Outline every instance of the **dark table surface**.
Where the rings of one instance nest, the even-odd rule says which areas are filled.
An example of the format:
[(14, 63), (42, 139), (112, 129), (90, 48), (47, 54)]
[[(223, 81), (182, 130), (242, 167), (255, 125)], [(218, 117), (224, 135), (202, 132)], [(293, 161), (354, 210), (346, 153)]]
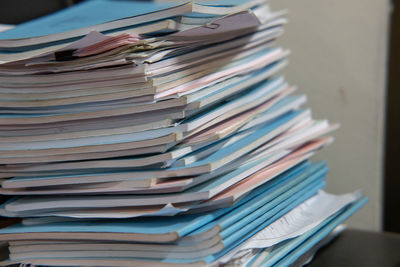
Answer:
[(347, 229), (336, 238), (329, 244), (318, 251), (313, 260), (308, 266), (311, 267), (328, 267), (332, 266), (349, 267), (355, 267), (359, 266), (366, 267), (400, 267), (400, 234), (372, 232), (366, 231)]

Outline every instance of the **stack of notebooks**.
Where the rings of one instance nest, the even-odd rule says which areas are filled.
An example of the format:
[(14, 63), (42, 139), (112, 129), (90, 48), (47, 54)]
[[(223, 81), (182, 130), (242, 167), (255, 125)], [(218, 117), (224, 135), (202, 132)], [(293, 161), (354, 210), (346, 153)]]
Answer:
[(340, 230), (339, 225), (367, 202), (358, 192), (337, 196), (322, 192), (328, 168), (324, 162), (311, 163), (308, 159), (317, 151), (332, 142), (332, 137), (326, 136), (338, 126), (323, 120), (313, 120), (309, 109), (303, 108), (307, 97), (292, 94), (296, 88), (288, 84), (278, 72), (286, 65), (289, 51), (275, 46), (274, 41), (283, 33), (284, 11), (272, 12), (264, 0), (224, 0), (171, 3), (164, 3), (106, 0), (93, 0), (84, 2), (55, 14), (26, 23), (0, 34), (0, 193), (10, 198), (0, 206), (0, 216), (22, 219), (20, 223), (0, 229), (0, 239), (9, 243), (9, 258), (1, 264), (23, 264), (53, 266), (283, 266), (305, 262), (315, 249), (327, 242)]

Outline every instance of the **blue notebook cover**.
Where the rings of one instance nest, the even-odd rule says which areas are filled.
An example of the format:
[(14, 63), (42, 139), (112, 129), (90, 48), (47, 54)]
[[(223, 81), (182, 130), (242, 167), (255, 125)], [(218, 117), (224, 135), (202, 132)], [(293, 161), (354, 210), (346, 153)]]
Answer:
[(116, 20), (128, 17), (132, 17), (173, 7), (183, 4), (184, 2), (174, 2), (176, 3), (166, 2), (138, 1), (116, 0), (87, 0), (73, 6), (43, 17), (21, 24), (10, 30), (0, 33), (0, 39), (8, 39), (23, 38), (46, 35), (63, 32)]

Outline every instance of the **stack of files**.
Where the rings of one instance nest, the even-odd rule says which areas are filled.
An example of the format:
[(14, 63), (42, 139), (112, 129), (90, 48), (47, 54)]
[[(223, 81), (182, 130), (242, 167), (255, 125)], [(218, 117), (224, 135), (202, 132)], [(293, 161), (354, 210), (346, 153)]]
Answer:
[[(304, 162), (254, 190), (230, 208), (225, 208), (212, 212), (188, 215), (178, 215), (173, 217), (115, 220), (83, 220), (55, 219), (50, 217), (26, 219), (20, 224), (0, 230), (0, 239), (10, 241), (10, 260), (3, 264), (12, 264), (19, 263), (52, 266), (209, 266), (228, 265), (230, 261), (236, 261), (235, 255), (262, 246), (270, 246), (282, 241), (287, 242), (277, 244), (264, 260), (269, 267), (280, 261), (287, 263), (298, 257), (311, 245), (323, 237), (363, 205), (367, 201), (356, 193), (339, 196), (330, 195), (319, 190), (323, 187), (327, 169), (324, 163), (314, 163)], [(281, 225), (295, 218), (297, 222), (285, 227)]]
[[(0, 194), (11, 197), (0, 206), (0, 216), (22, 218), (21, 223), (0, 230), (0, 240), (10, 241), (10, 259), (2, 264), (23, 264), (65, 266), (185, 266), (228, 265), (244, 257), (255, 261), (288, 262), (307, 252), (309, 244), (317, 243), (367, 201), (357, 193), (340, 196), (332, 196), (322, 191), (328, 169), (324, 163), (311, 163), (308, 159), (334, 140), (328, 134), (338, 127), (324, 120), (314, 120), (309, 109), (302, 108), (307, 98), (303, 95), (292, 95), (296, 88), (288, 84), (278, 73), (287, 63), (288, 51), (274, 45), (274, 41), (283, 33), (284, 12), (270, 12), (265, 1), (243, 1), (239, 0), (175, 4), (139, 3), (134, 1), (92, 0), (48, 17), (24, 24), (0, 35), (0, 47), (4, 63), (0, 65)], [(30, 38), (25, 35), (42, 24), (56, 23), (89, 10), (100, 14), (81, 24), (43, 30)], [(276, 236), (270, 225), (289, 220), (285, 215), (295, 219), (285, 234)], [(279, 252), (272, 260), (253, 252), (272, 245)], [(169, 31), (153, 27), (170, 20), (187, 26)], [(314, 216), (299, 217), (305, 209)], [(326, 203), (318, 210), (314, 203)]]

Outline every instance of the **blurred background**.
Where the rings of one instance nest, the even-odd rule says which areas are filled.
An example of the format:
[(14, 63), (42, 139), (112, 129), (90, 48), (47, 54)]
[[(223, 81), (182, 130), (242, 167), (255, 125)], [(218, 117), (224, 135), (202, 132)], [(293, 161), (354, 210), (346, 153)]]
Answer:
[[(289, 23), (286, 27), (286, 33), (280, 40), (281, 45), (292, 50), (289, 67), (284, 72), (290, 82), (299, 86), (301, 92), (307, 93), (315, 118), (327, 118), (332, 122), (339, 122), (342, 128), (334, 134), (336, 138), (335, 143), (318, 154), (318, 159), (327, 160), (331, 170), (328, 181), (327, 191), (334, 193), (344, 193), (362, 188), (365, 195), (370, 198), (370, 203), (350, 219), (349, 226), (355, 228), (369, 230), (400, 232), (400, 176), (400, 165), (398, 153), (400, 153), (400, 52), (397, 48), (400, 47), (400, 1), (380, 0), (323, 0), (269, 0), (273, 9), (288, 9)], [(0, 24), (17, 24), (67, 7), (79, 1), (51, 0), (2, 0), (0, 4)]]

